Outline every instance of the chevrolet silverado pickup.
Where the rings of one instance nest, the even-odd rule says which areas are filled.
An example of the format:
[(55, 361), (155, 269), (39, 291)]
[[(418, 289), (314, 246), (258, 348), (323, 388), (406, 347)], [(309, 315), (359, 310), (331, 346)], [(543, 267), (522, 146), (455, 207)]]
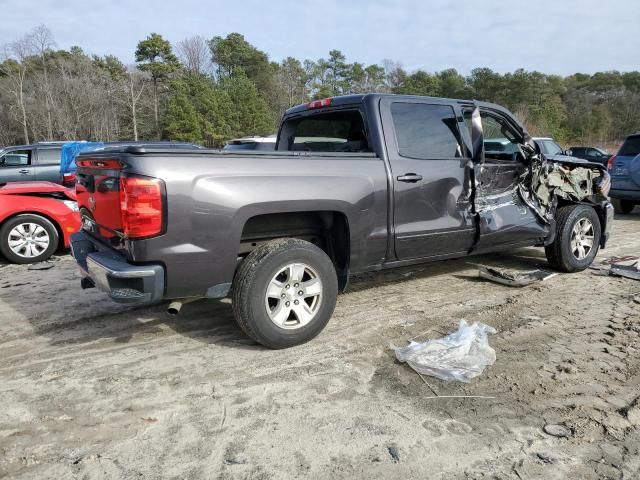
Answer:
[(248, 151), (183, 150), (139, 147), (111, 148), (78, 156), (77, 196), (84, 228), (72, 238), (72, 251), (81, 271), (83, 289), (97, 286), (117, 302), (144, 303), (171, 300), (185, 302), (200, 298), (221, 298), (231, 294), (235, 319), (248, 336), (269, 348), (284, 348), (308, 341), (321, 331), (333, 313), (338, 292), (346, 290), (350, 275), (413, 264), (527, 246), (544, 246), (550, 266), (569, 273), (585, 269), (608, 240), (614, 212), (607, 195), (611, 180), (603, 165), (547, 159), (512, 113), (497, 105), (473, 101), (383, 94), (365, 94), (318, 100), (289, 109), (282, 119), (274, 152)]

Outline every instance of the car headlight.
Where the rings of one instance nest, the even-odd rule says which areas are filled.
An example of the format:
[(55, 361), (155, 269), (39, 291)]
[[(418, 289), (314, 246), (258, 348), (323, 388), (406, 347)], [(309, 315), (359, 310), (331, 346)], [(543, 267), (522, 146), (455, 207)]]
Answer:
[(76, 201), (68, 200), (63, 200), (63, 203), (71, 210), (78, 213), (79, 209), (78, 205)]

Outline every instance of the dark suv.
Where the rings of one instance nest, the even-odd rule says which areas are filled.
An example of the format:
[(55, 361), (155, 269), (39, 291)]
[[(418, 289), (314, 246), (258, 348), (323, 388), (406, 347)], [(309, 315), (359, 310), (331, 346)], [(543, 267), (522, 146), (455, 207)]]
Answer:
[(57, 183), (61, 183), (60, 165), (61, 153), (63, 142), (52, 142), (50, 143), (38, 143), (29, 145), (13, 146), (0, 148), (0, 183), (32, 181), (47, 181)]
[(640, 204), (640, 131), (627, 137), (617, 154), (609, 160), (609, 171), (611, 175), (612, 183), (610, 194), (614, 207), (618, 213), (630, 213), (636, 205)]
[(583, 159), (592, 162), (601, 164), (606, 165), (609, 159), (612, 155), (606, 151), (602, 149), (594, 147), (583, 147), (575, 146), (570, 148), (569, 152), (571, 156)]

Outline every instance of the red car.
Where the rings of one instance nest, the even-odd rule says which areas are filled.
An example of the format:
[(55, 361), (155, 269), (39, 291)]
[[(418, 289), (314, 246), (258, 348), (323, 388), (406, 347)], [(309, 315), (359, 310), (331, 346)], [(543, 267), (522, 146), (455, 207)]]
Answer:
[(47, 259), (60, 248), (69, 246), (70, 235), (80, 229), (80, 218), (74, 190), (49, 182), (0, 183), (0, 251), (5, 258), (14, 263), (25, 264), (43, 261)]

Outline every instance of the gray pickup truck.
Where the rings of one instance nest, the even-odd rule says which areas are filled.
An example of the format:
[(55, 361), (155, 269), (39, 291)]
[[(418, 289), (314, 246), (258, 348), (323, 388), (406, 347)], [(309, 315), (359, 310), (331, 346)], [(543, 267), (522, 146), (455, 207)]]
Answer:
[(500, 106), (477, 102), (424, 97), (366, 94), (320, 100), (289, 109), (283, 116), (274, 152), (187, 150), (129, 147), (79, 155), (77, 193), (84, 229), (72, 237), (72, 249), (81, 271), (83, 288), (100, 287), (115, 301), (137, 303), (171, 300), (176, 311), (183, 302), (203, 297), (222, 298), (231, 293), (236, 321), (250, 337), (270, 348), (282, 348), (306, 342), (321, 331), (332, 315), (338, 291), (344, 291), (352, 274), (526, 246), (544, 246), (551, 266), (567, 273), (585, 269), (608, 240), (614, 211), (607, 199), (610, 178), (601, 164), (547, 161), (512, 114)]

